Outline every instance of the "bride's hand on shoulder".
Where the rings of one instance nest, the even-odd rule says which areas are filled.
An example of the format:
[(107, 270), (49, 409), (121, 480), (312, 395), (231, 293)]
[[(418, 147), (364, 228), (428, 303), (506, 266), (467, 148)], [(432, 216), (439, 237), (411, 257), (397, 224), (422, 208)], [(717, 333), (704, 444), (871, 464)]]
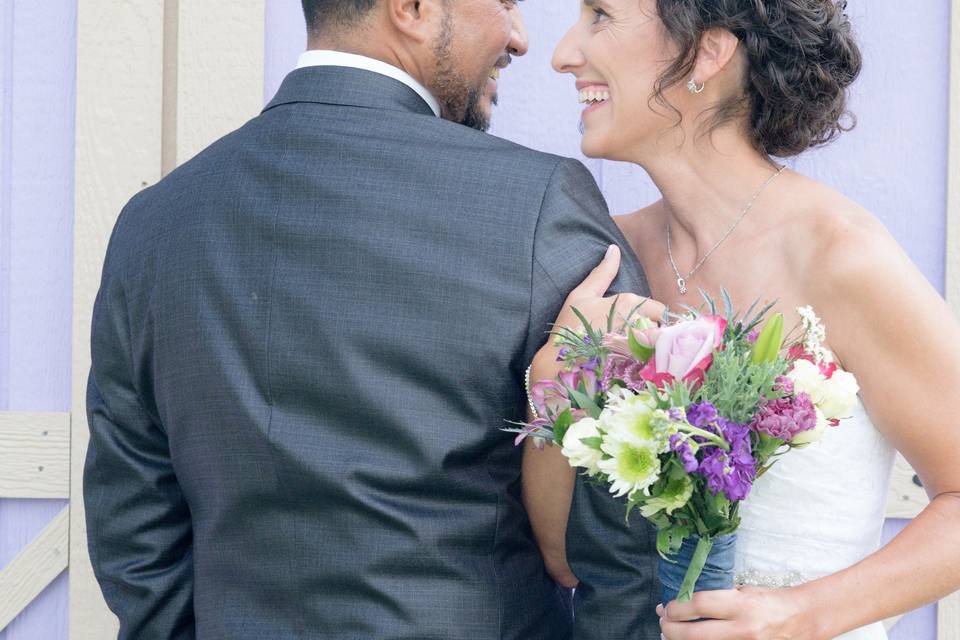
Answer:
[(755, 587), (741, 587), (737, 589), (697, 592), (689, 602), (671, 601), (665, 609), (662, 605), (657, 607), (663, 637), (668, 640), (806, 640), (818, 637), (803, 615), (806, 608), (800, 602), (802, 596), (797, 589), (771, 589)]
[[(652, 299), (632, 293), (605, 295), (616, 278), (620, 267), (621, 253), (618, 245), (610, 245), (603, 259), (588, 275), (582, 282), (569, 293), (554, 324), (554, 328), (566, 327), (577, 328), (581, 326), (581, 322), (574, 309), (581, 314), (595, 327), (605, 326), (612, 307), (616, 303), (616, 313), (624, 317), (636, 308), (638, 313), (658, 322), (664, 317), (665, 305)], [(556, 369), (555, 365), (557, 350), (551, 339), (538, 352), (533, 362), (532, 376), (535, 379), (551, 378)]]

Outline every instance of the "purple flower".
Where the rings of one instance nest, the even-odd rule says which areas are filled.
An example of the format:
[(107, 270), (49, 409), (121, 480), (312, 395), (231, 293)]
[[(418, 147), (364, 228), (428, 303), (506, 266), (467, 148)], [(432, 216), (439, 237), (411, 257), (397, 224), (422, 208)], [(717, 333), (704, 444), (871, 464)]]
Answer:
[(557, 361), (562, 361), (566, 358), (570, 351), (569, 348), (564, 347), (559, 350), (557, 357)]
[(693, 444), (690, 439), (686, 434), (677, 433), (670, 436), (670, 449), (677, 454), (687, 473), (691, 473), (697, 470), (699, 465), (693, 448)]
[(685, 414), (680, 408), (675, 407), (671, 407), (668, 411), (668, 415), (670, 419), (676, 422), (680, 422), (686, 419)]
[(805, 393), (800, 393), (794, 396), (763, 401), (750, 426), (755, 431), (789, 442), (799, 433), (810, 430), (815, 428), (817, 423), (816, 411), (809, 395)]
[(786, 376), (778, 376), (775, 381), (774, 390), (778, 391), (786, 396), (793, 395), (794, 391), (794, 384), (793, 380)]
[(699, 403), (692, 403), (687, 409), (687, 419), (690, 424), (696, 427), (703, 428), (707, 427), (717, 422), (719, 415), (715, 406), (708, 402), (703, 402)]
[[(718, 416), (713, 423), (714, 430), (724, 437), (730, 448), (729, 452), (714, 446), (703, 447), (706, 451), (697, 471), (707, 480), (708, 489), (716, 495), (723, 492), (730, 501), (739, 501), (746, 498), (756, 477), (756, 461), (752, 454), (750, 430), (747, 426), (732, 422)], [(715, 415), (716, 409), (708, 405)]]
[(646, 382), (639, 376), (639, 372), (643, 368), (643, 364), (631, 357), (611, 353), (608, 357), (601, 375), (600, 386), (603, 391), (609, 391), (614, 379), (623, 381), (627, 388), (637, 392), (646, 388)]
[(756, 343), (758, 339), (760, 334), (760, 329), (755, 327), (747, 336), (747, 341), (752, 344)]

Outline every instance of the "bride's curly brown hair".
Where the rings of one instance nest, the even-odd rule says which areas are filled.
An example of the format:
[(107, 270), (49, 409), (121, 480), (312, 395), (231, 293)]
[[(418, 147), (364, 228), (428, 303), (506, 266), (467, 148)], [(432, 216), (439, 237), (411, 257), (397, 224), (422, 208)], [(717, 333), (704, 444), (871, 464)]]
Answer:
[(768, 156), (789, 157), (808, 149), (829, 142), (842, 132), (853, 128), (856, 120), (847, 109), (847, 91), (861, 71), (862, 57), (846, 13), (846, 1), (822, 0), (656, 0), (657, 11), (668, 35), (680, 50), (680, 54), (668, 67), (655, 85), (654, 97), (658, 103), (670, 107), (663, 95), (665, 89), (687, 81), (694, 66), (703, 32), (714, 28), (727, 29), (739, 39), (747, 59), (744, 92), (729, 98), (716, 107), (711, 117), (709, 132), (726, 123), (746, 117), (747, 132), (756, 149)]

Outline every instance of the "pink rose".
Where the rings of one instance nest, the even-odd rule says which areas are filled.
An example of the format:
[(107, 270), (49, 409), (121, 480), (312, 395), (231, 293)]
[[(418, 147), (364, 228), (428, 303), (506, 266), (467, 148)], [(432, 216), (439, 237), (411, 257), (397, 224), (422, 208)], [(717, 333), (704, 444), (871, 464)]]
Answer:
[(675, 379), (702, 379), (703, 372), (707, 370), (712, 362), (712, 352), (721, 345), (727, 321), (718, 316), (704, 316), (695, 320), (685, 321), (662, 328), (656, 341), (655, 365), (657, 374), (668, 374)]

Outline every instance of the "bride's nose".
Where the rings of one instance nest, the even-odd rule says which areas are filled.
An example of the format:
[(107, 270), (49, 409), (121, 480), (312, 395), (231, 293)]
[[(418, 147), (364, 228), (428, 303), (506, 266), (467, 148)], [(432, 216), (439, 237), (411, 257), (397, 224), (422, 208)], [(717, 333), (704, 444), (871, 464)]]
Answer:
[(574, 73), (577, 68), (582, 67), (585, 63), (585, 59), (576, 40), (575, 34), (576, 26), (566, 33), (557, 46), (552, 57), (552, 66), (555, 71), (559, 73)]

